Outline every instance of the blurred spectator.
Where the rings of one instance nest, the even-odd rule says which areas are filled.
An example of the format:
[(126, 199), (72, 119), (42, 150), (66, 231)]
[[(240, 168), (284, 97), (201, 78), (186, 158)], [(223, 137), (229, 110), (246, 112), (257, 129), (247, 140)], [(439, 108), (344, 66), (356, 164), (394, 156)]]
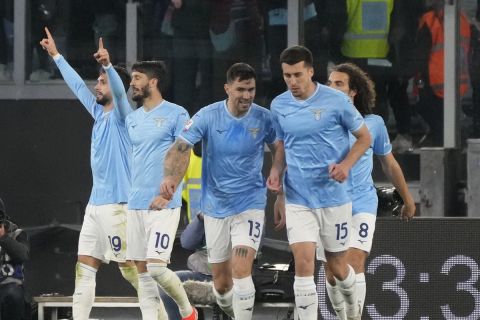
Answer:
[[(428, 146), (443, 146), (444, 110), (443, 106), (444, 100), (444, 20), (444, 0), (427, 0), (426, 3), (429, 10), (422, 16), (420, 21), (416, 39), (417, 79), (417, 84), (419, 95), (418, 110), (430, 127), (430, 131), (429, 136), (423, 145)], [(460, 83), (460, 96), (463, 97), (468, 89), (469, 81), (467, 56), (469, 51), (470, 35), (470, 26), (466, 17), (463, 13), (460, 13), (459, 30), (460, 28), (460, 59), (459, 63), (460, 69), (459, 79)]]
[(173, 38), (173, 85), (174, 101), (178, 104), (185, 107), (192, 115), (196, 113), (200, 107), (207, 105), (211, 102), (212, 86), (212, 46), (209, 37), (209, 25), (211, 10), (211, 5), (210, 1), (200, 0), (172, 0), (175, 9), (172, 16)]
[(473, 123), (472, 125), (473, 129), (471, 138), (480, 138), (480, 1), (477, 0), (477, 5), (476, 12), (475, 16), (471, 20), (471, 52), (470, 61), (469, 65), (472, 88), (472, 117)]
[[(288, 21), (287, 0), (273, 0), (268, 2), (265, 9), (266, 13), (266, 35), (267, 51), (270, 57), (270, 69), (272, 80), (271, 89), (268, 96), (274, 97), (286, 90), (285, 85), (279, 60), (280, 54), (287, 46), (287, 29)], [(327, 78), (328, 50), (323, 25), (325, 21), (320, 15), (324, 13), (323, 4), (324, 0), (306, 0), (303, 12), (304, 28), (305, 46), (309, 48), (314, 56), (314, 68), (316, 72), (314, 76), (315, 80), (325, 84)]]
[(5, 0), (0, 3), (0, 81), (6, 81), (11, 80), (11, 74), (13, 63), (13, 0)]
[[(263, 21), (259, 4), (260, 0), (212, 0), (210, 35), (214, 50), (213, 55), (213, 101), (224, 99), (225, 95), (224, 87), (226, 71), (231, 65), (237, 62), (244, 62), (250, 65), (256, 70), (261, 70), (262, 59), (264, 52), (264, 46), (262, 33), (263, 27)], [(262, 90), (258, 87), (260, 83), (257, 83), (257, 93)]]
[(72, 0), (32, 0), (30, 9), (31, 17), (31, 44), (32, 55), (29, 79), (31, 81), (41, 81), (50, 79), (54, 74), (54, 66), (47, 56), (40, 52), (41, 48), (38, 44), (43, 37), (44, 33), (44, 26), (56, 34), (56, 40), (57, 46), (66, 56), (67, 50), (66, 50), (68, 38), (70, 31), (70, 24)]
[(19, 320), (25, 319), (25, 317), (30, 318), (26, 313), (26, 298), (24, 284), (24, 276), (23, 263), (29, 259), (29, 241), (26, 233), (16, 225), (6, 213), (5, 207), (3, 202), (0, 198), (0, 319)]
[(403, 151), (411, 148), (412, 142), (409, 133), (411, 111), (407, 94), (408, 76), (400, 71), (405, 58), (411, 54), (408, 50), (408, 39), (412, 34), (407, 34), (408, 28), (403, 24), (414, 19), (412, 13), (407, 9), (409, 5), (406, 1), (382, 0), (378, 1), (356, 0), (327, 0), (327, 27), (330, 38), (332, 60), (336, 63), (348, 61), (353, 62), (368, 73), (374, 82), (377, 96), (374, 112), (382, 117), (387, 125), (389, 118), (389, 106), (393, 108), (397, 126), (398, 140), (393, 142), (394, 149)]

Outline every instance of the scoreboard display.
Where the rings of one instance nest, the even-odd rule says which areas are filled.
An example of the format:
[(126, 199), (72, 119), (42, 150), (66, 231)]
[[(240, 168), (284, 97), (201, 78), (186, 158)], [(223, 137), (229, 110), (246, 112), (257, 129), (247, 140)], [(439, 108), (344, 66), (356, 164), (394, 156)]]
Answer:
[[(366, 265), (367, 294), (362, 319), (418, 319), (422, 320), (455, 319), (480, 319), (480, 219), (454, 218), (417, 218), (407, 223), (393, 218), (378, 218), (376, 227), (372, 250)], [(318, 274), (319, 312), (319, 319), (336, 319), (325, 290), (325, 277), (323, 268), (319, 268)]]

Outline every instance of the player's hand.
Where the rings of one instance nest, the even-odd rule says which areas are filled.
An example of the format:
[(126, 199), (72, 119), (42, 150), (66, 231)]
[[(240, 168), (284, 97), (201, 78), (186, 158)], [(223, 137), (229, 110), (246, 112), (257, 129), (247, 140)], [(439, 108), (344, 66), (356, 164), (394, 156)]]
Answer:
[(6, 233), (7, 235), (7, 232), (5, 228), (4, 224), (0, 224), (0, 237), (3, 237)]
[(47, 51), (49, 55), (53, 57), (59, 53), (56, 47), (55, 41), (54, 40), (52, 36), (47, 27), (45, 27), (46, 38), (44, 38), (40, 41), (40, 45), (41, 45), (43, 49)]
[(401, 218), (406, 221), (408, 222), (409, 221), (414, 217), (416, 211), (416, 207), (414, 202), (413, 199), (411, 199), (402, 206), (401, 211)]
[(160, 187), (160, 195), (161, 195), (166, 199), (170, 200), (172, 199), (177, 187), (177, 185), (173, 178), (169, 176), (165, 177)]
[(331, 178), (339, 182), (343, 182), (348, 178), (349, 170), (346, 166), (341, 163), (339, 164), (331, 164), (329, 167), (329, 172), (330, 178)]
[(160, 196), (156, 196), (152, 201), (149, 207), (152, 210), (159, 210), (167, 208), (167, 206), (170, 201), (170, 200), (165, 199), (163, 196), (159, 195)]
[(272, 167), (270, 171), (270, 175), (267, 179), (266, 184), (267, 188), (273, 192), (273, 193), (278, 194), (282, 189), (282, 185), (280, 172), (274, 167)]
[(103, 40), (101, 36), (99, 39), (98, 50), (94, 55), (94, 57), (98, 63), (103, 64), (101, 65), (106, 66), (110, 65), (110, 60), (108, 51), (104, 48), (103, 44)]
[(274, 229), (275, 231), (279, 231), (283, 229), (284, 228), (286, 224), (285, 205), (285, 196), (283, 193), (277, 195), (277, 198), (274, 204)]
[(183, 1), (181, 0), (171, 0), (171, 2), (173, 5), (175, 9), (180, 9), (182, 7)]

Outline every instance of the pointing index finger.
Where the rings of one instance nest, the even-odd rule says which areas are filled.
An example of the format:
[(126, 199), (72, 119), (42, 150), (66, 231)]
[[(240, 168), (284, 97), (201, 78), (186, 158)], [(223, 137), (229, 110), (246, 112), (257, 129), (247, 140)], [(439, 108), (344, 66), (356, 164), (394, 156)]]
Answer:
[(99, 49), (104, 49), (103, 43), (103, 39), (101, 36), (99, 39)]
[(45, 31), (48, 39), (52, 39), (52, 36), (47, 27), (45, 27)]

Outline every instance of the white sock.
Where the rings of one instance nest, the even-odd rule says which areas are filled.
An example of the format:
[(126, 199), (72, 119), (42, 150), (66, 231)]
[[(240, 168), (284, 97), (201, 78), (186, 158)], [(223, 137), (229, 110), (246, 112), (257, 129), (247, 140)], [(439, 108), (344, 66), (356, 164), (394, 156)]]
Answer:
[(295, 298), (295, 302), (299, 317), (302, 320), (316, 320), (318, 316), (318, 298), (315, 285), (313, 276), (303, 277), (295, 276), (294, 287)]
[(365, 274), (363, 273), (360, 273), (356, 274), (356, 284), (357, 298), (359, 302), (360, 310), (360, 314), (362, 314), (366, 295), (366, 285)]
[(73, 317), (76, 320), (88, 320), (91, 309), (94, 302), (95, 295), (96, 279), (96, 269), (85, 264), (77, 262), (75, 270), (76, 277), (75, 278), (75, 290), (73, 296), (73, 303), (72, 307)]
[(157, 284), (151, 277), (148, 273), (143, 273), (138, 275), (138, 294), (139, 302), (143, 320), (159, 319), (164, 320), (169, 319), (162, 301), (160, 298)]
[(253, 310), (255, 299), (255, 289), (253, 281), (251, 276), (240, 279), (233, 278), (233, 297), (232, 301), (235, 318), (237, 320), (247, 320), (252, 319)]
[(355, 285), (355, 273), (353, 268), (348, 264), (349, 272), (347, 276), (344, 280), (335, 279), (339, 290), (343, 296), (345, 303), (346, 308), (346, 312), (348, 319), (356, 319), (360, 317), (360, 313)]
[(174, 272), (167, 268), (166, 263), (147, 263), (147, 268), (151, 276), (166, 293), (175, 301), (179, 308), (180, 315), (183, 317), (187, 317), (191, 315), (193, 311), (192, 305), (190, 303), (187, 296), (182, 283), (178, 277)]
[(138, 290), (138, 275), (137, 268), (134, 266), (119, 267), (120, 271), (123, 277), (134, 287), (137, 292)]
[(221, 294), (216, 290), (214, 286), (213, 287), (213, 292), (216, 297), (217, 305), (228, 315), (233, 318), (234, 318), (233, 302), (233, 289), (223, 294)]
[(326, 282), (326, 288), (329, 298), (334, 310), (339, 318), (339, 319), (344, 320), (346, 320), (346, 313), (344, 300), (343, 296), (336, 285), (332, 286), (327, 280)]

